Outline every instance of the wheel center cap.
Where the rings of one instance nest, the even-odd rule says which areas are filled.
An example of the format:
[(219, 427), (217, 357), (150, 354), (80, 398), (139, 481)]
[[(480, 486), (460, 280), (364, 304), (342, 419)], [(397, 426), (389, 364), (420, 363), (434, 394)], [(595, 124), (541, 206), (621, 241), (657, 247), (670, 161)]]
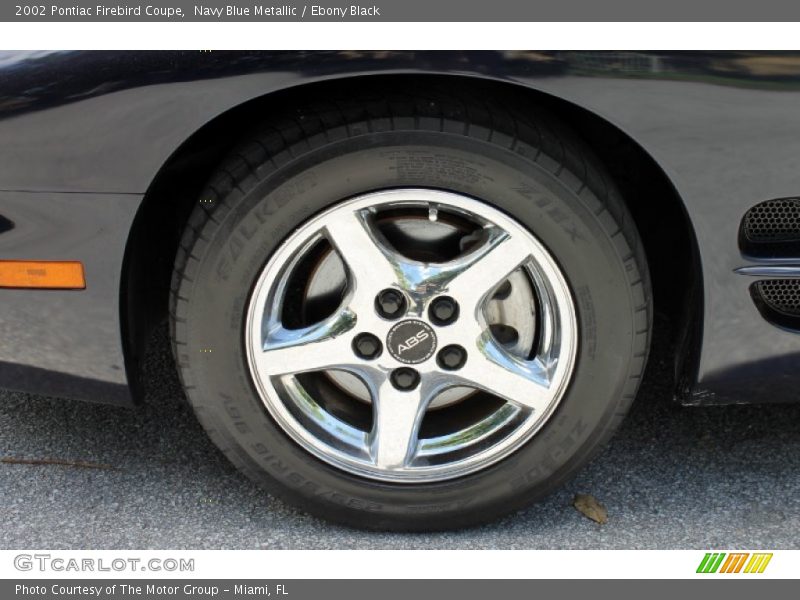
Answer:
[(408, 364), (418, 364), (430, 358), (436, 350), (437, 341), (435, 333), (431, 327), (425, 322), (411, 319), (399, 322), (392, 327), (388, 333), (386, 340), (386, 346), (392, 357), (401, 362)]

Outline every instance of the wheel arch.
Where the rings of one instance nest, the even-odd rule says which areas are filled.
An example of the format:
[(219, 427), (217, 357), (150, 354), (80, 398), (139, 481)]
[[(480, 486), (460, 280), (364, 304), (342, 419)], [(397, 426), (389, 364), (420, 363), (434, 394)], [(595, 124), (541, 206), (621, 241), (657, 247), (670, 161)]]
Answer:
[(656, 320), (651, 360), (672, 360), (675, 365), (675, 392), (683, 398), (696, 379), (703, 309), (702, 272), (695, 232), (683, 202), (668, 175), (655, 158), (630, 135), (603, 116), (570, 102), (521, 83), (467, 75), (413, 74), (350, 75), (323, 81), (302, 83), (243, 102), (217, 115), (183, 141), (156, 173), (146, 191), (130, 231), (122, 267), (120, 302), (123, 347), (127, 372), (135, 397), (141, 397), (141, 364), (148, 337), (154, 326), (166, 315), (172, 268), (180, 237), (192, 207), (209, 175), (241, 138), (254, 119), (324, 92), (331, 87), (360, 87), (367, 80), (376, 85), (381, 80), (413, 79), (417, 84), (446, 82), (480, 89), (499, 99), (511, 95), (530, 103), (531, 107), (543, 107), (568, 124), (586, 142), (605, 165), (620, 188), (644, 243), (653, 285), (656, 311), (667, 319)]

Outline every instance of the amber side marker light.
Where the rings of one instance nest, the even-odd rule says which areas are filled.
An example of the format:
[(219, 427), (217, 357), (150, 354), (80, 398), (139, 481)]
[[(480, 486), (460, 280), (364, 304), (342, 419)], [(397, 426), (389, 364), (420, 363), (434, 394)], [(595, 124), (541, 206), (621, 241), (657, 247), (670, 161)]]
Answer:
[(83, 264), (78, 261), (34, 261), (0, 260), (0, 287), (5, 288), (67, 289), (85, 289), (86, 285)]

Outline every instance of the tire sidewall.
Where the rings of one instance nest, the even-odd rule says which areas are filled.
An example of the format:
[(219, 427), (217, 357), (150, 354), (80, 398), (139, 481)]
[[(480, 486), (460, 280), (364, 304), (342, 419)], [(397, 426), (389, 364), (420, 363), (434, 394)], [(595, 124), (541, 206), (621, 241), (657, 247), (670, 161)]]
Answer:
[[(444, 527), (505, 513), (547, 493), (575, 471), (607, 435), (623, 400), (636, 353), (637, 313), (645, 299), (636, 298), (632, 285), (637, 265), (624, 244), (613, 238), (619, 227), (591, 189), (563, 167), (556, 174), (532, 159), (487, 142), (450, 134), (389, 132), (330, 144), (308, 152), (270, 173), (245, 191), (236, 188), (224, 201), (231, 208), (219, 222), (209, 220), (202, 232), (203, 244), (192, 252), (197, 261), (191, 281), (183, 280), (179, 294), (188, 299), (185, 317), (186, 347), (183, 368), (190, 371), (193, 388), (189, 395), (202, 422), (246, 471), (273, 491), (319, 514), (363, 525), (363, 510), (372, 513), (374, 526), (431, 523)], [(245, 320), (251, 291), (269, 257), (285, 237), (310, 218), (339, 202), (364, 193), (403, 187), (442, 189), (480, 199), (512, 216), (533, 233), (554, 256), (570, 286), (578, 318), (579, 342), (573, 377), (556, 410), (535, 436), (514, 454), (480, 472), (449, 481), (416, 485), (386, 483), (354, 477), (317, 459), (291, 440), (269, 415), (250, 376), (244, 345)]]

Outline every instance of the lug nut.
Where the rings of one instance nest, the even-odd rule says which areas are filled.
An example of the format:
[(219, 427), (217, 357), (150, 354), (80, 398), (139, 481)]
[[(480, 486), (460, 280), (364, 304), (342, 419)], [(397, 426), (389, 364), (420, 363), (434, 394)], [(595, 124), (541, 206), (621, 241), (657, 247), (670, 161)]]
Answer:
[(387, 319), (397, 319), (405, 313), (407, 304), (405, 296), (397, 290), (391, 289), (386, 289), (379, 293), (376, 299), (376, 310), (381, 316)]
[(452, 323), (457, 319), (459, 311), (458, 303), (451, 297), (444, 296), (435, 299), (430, 305), (429, 314), (431, 321), (438, 325), (448, 325)]
[(401, 367), (393, 371), (390, 376), (392, 384), (399, 390), (407, 391), (415, 389), (420, 382), (420, 377), (417, 371), (411, 368)]
[(379, 339), (375, 336), (369, 333), (361, 333), (354, 338), (353, 345), (353, 349), (356, 355), (363, 359), (370, 360), (378, 357), (382, 351), (382, 345)]
[(455, 345), (449, 345), (441, 349), (437, 356), (437, 361), (440, 367), (446, 370), (455, 370), (459, 369), (465, 364), (467, 357), (467, 353), (461, 346)]

